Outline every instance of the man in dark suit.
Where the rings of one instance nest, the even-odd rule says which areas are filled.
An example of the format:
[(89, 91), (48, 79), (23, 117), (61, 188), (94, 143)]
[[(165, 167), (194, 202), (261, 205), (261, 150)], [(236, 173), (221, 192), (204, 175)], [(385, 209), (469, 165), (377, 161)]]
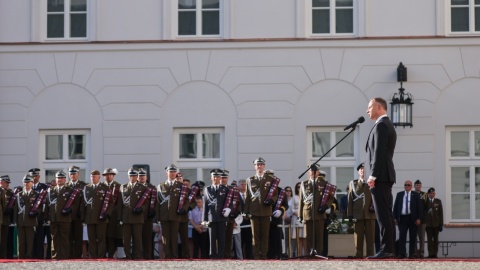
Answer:
[(11, 221), (11, 217), (13, 217), (13, 207), (11, 210), (7, 209), (7, 205), (11, 197), (15, 195), (13, 191), (9, 188), (10, 180), (9, 175), (0, 176), (0, 223), (1, 227), (0, 236), (0, 259), (13, 258), (13, 254), (7, 258), (7, 249), (11, 252), (13, 251), (13, 245), (8, 245), (8, 239), (14, 237), (11, 235), (9, 235), (9, 230)]
[(366, 146), (366, 162), (365, 167), (369, 176), (367, 183), (371, 190), (376, 216), (379, 224), (381, 239), (381, 246), (379, 252), (373, 256), (366, 257), (370, 259), (391, 258), (394, 256), (395, 229), (392, 211), (392, 205), (393, 201), (392, 192), (392, 187), (396, 180), (396, 176), (393, 161), (393, 157), (397, 136), (393, 125), (387, 115), (387, 104), (385, 100), (381, 98), (374, 98), (369, 102), (367, 112), (369, 116), (375, 123), (369, 135)]
[[(243, 221), (241, 224), (241, 241), (243, 257), (245, 259), (253, 259), (252, 235), (252, 231), (249, 217), (243, 216)], [(247, 183), (245, 179), (238, 180), (238, 186), (241, 199), (240, 201), (241, 203), (240, 205), (242, 216), (245, 210), (245, 204), (247, 188)]]
[(398, 258), (402, 259), (406, 257), (406, 244), (407, 232), (409, 232), (409, 251), (410, 255), (409, 258), (415, 258), (416, 237), (417, 233), (417, 226), (421, 225), (422, 209), (423, 205), (419, 195), (417, 192), (412, 191), (412, 182), (408, 179), (404, 184), (405, 191), (398, 192), (395, 200), (393, 212), (395, 222), (399, 229), (399, 243), (397, 252)]

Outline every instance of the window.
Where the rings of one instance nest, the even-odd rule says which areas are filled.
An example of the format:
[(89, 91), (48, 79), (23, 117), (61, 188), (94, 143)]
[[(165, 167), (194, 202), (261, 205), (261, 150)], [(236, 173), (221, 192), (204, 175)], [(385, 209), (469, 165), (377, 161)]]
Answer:
[(450, 0), (451, 7), (451, 33), (473, 33), (480, 32), (480, 0)]
[[(340, 128), (310, 127), (307, 131), (307, 147), (308, 163), (312, 163), (316, 161), (321, 157), (325, 155), (319, 163), (320, 165), (320, 169), (327, 173), (326, 179), (331, 183), (337, 185), (337, 200), (347, 193), (346, 188), (350, 181), (358, 178), (356, 168), (359, 163), (357, 146), (358, 130), (349, 135), (350, 136), (344, 137), (349, 133)], [(329, 152), (328, 152), (333, 146), (334, 148)]]
[(64, 39), (87, 38), (87, 0), (47, 0), (47, 38), (52, 39), (59, 38)]
[(217, 168), (223, 169), (224, 131), (220, 128), (206, 128), (202, 129), (192, 128), (182, 128), (174, 130), (174, 151), (177, 162), (177, 165), (182, 172), (184, 177), (193, 181), (197, 180), (206, 180), (210, 179), (210, 170)]
[(311, 0), (312, 8), (312, 34), (327, 34), (331, 35), (342, 34), (354, 34), (354, 4), (353, 0)]
[(220, 35), (220, 14), (221, 4), (220, 0), (178, 0), (178, 36), (216, 36)]
[(447, 131), (447, 143), (448, 171), (447, 175), (450, 179), (450, 183), (451, 199), (449, 207), (452, 221), (461, 222), (465, 222), (480, 221), (480, 127), (475, 128), (449, 128)]
[(46, 182), (53, 180), (56, 172), (62, 170), (68, 175), (67, 168), (73, 165), (80, 166), (80, 179), (84, 180), (88, 166), (89, 146), (89, 131), (85, 130), (45, 130), (40, 132), (40, 147), (39, 151), (43, 168), (45, 172), (45, 176)]

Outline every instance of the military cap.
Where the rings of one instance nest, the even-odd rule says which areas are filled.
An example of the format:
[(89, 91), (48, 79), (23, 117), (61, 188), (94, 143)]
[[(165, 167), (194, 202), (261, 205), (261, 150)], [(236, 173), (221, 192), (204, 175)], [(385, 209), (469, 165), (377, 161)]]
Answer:
[(221, 177), (228, 177), (229, 175), (229, 171), (227, 170), (223, 170), (221, 174)]
[(176, 171), (178, 170), (176, 166), (173, 164), (171, 164), (164, 169), (167, 171)]
[(136, 176), (138, 175), (138, 171), (134, 170), (136, 169), (130, 168), (127, 173), (129, 177), (130, 176)]
[(361, 169), (362, 168), (364, 168), (364, 163), (363, 162), (361, 163), (357, 166), (357, 171)]
[(315, 166), (316, 171), (317, 170), (320, 170), (320, 166), (317, 162), (316, 164), (309, 165), (310, 171), (313, 167), (311, 166)]
[(33, 182), (33, 179), (28, 175), (30, 174), (26, 174), (23, 179), (24, 184), (25, 183), (29, 182)]
[(179, 171), (176, 175), (176, 177), (180, 177), (183, 178), (183, 174), (180, 172)]
[(139, 175), (146, 176), (147, 174), (147, 172), (142, 168), (141, 167), (138, 171), (138, 175), (141, 176)]
[(106, 168), (103, 173), (103, 175), (111, 174), (116, 175), (117, 173), (115, 169), (110, 168)]
[(56, 178), (66, 178), (66, 176), (65, 172), (61, 171), (57, 171), (57, 173), (55, 175)]
[(11, 183), (9, 176), (10, 175), (2, 175), (4, 176), (0, 176), (0, 180), (3, 181), (8, 182), (6, 183)]
[(318, 172), (320, 172), (320, 176), (326, 177), (327, 173), (325, 171), (321, 170)]
[(252, 163), (257, 164), (265, 164), (265, 160), (261, 157), (259, 157)]
[(69, 173), (73, 173), (74, 174), (79, 172), (80, 170), (80, 168), (76, 166), (70, 166), (68, 170)]
[(435, 189), (432, 187), (433, 188), (429, 188), (427, 192), (428, 193), (435, 192)]
[(418, 184), (422, 184), (422, 183), (418, 178), (414, 183), (415, 185)]
[(40, 171), (40, 169), (38, 168), (33, 168), (28, 171), (29, 176), (38, 176)]
[(97, 170), (92, 170), (90, 174), (93, 175), (100, 175), (100, 172)]
[(218, 169), (214, 169), (210, 171), (210, 174), (213, 176), (220, 176), (222, 174), (222, 170)]
[(198, 180), (192, 185), (195, 185), (199, 187), (201, 189), (203, 189), (205, 185), (206, 184), (202, 181), (198, 181)]
[(274, 170), (270, 169), (267, 169), (263, 172), (266, 174), (270, 175), (274, 175), (275, 171), (274, 173)]

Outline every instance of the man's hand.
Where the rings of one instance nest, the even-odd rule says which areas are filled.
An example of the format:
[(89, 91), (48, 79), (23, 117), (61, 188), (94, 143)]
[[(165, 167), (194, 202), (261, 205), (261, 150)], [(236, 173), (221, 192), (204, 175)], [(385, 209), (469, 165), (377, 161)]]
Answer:
[(373, 178), (369, 178), (367, 181), (367, 183), (370, 188), (374, 188), (375, 186), (375, 180)]
[(280, 210), (276, 210), (273, 212), (273, 216), (276, 218), (280, 217), (282, 215), (282, 211)]
[(264, 201), (264, 205), (270, 206), (271, 205), (274, 203), (272, 199), (267, 199), (269, 200)]
[(326, 205), (322, 205), (318, 211), (321, 213), (325, 213), (325, 212), (328, 208), (328, 206)]

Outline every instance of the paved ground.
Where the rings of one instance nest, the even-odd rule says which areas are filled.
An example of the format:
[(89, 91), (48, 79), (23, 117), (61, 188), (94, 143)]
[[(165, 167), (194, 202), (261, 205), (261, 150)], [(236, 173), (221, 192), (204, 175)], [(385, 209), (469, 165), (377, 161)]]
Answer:
[(13, 269), (17, 270), (24, 269), (32, 270), (49, 269), (76, 269), (87, 270), (108, 269), (112, 270), (149, 269), (188, 269), (192, 270), (203, 269), (225, 269), (229, 270), (236, 269), (252, 269), (261, 270), (270, 269), (287, 270), (299, 269), (304, 270), (315, 269), (338, 270), (373, 269), (406, 269), (411, 270), (415, 269), (428, 270), (432, 269), (459, 270), (463, 270), (480, 269), (480, 260), (417, 260), (378, 260), (374, 261), (360, 260), (345, 260), (335, 259), (333, 260), (293, 260), (259, 261), (245, 260), (241, 261), (237, 260), (197, 260), (193, 261), (187, 260), (165, 261), (117, 261), (113, 260), (107, 261), (50, 261), (28, 262), (18, 262), (0, 263), (0, 269)]

